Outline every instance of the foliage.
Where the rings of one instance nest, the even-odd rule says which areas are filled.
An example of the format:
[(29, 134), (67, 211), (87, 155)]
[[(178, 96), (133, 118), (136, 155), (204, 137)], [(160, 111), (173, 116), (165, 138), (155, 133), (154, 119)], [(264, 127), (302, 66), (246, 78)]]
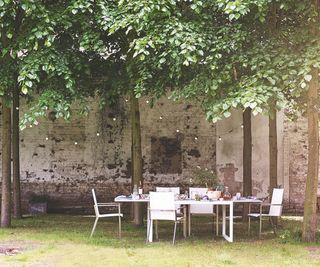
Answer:
[(218, 184), (218, 178), (214, 172), (207, 169), (202, 169), (196, 168), (192, 173), (192, 179), (193, 183), (203, 186), (204, 186), (212, 188), (216, 188), (216, 187)]

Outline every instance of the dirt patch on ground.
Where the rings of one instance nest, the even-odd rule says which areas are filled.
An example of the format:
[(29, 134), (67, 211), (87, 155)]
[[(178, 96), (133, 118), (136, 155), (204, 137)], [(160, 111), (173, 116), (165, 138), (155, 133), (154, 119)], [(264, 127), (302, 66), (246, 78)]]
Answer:
[(19, 240), (15, 240), (13, 241), (0, 241), (0, 255), (14, 255), (20, 253), (24, 251), (32, 250), (40, 247), (42, 245), (39, 243), (29, 241)]
[(320, 259), (320, 247), (306, 247), (306, 250), (310, 253), (310, 257), (313, 259)]

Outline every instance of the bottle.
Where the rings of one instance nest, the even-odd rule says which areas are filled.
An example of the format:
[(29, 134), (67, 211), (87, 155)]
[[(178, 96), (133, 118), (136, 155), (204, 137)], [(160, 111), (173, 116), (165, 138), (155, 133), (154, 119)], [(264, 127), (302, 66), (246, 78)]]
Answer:
[(140, 181), (138, 192), (138, 193), (140, 196), (144, 193), (143, 192), (142, 182)]
[(132, 198), (135, 199), (139, 198), (137, 185), (135, 184), (133, 188)]
[(227, 186), (225, 187), (225, 191), (223, 195), (223, 199), (226, 200), (230, 200), (231, 199), (231, 195)]

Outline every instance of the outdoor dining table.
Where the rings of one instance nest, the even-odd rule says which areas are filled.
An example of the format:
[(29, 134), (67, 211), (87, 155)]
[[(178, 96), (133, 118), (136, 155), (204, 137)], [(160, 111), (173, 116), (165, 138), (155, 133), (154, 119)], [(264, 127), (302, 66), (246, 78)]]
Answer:
[[(200, 200), (188, 199), (180, 200), (178, 199), (174, 201), (176, 205), (182, 205), (188, 207), (191, 205), (215, 205), (222, 206), (222, 236), (229, 242), (233, 242), (234, 237), (233, 236), (233, 208), (235, 203), (255, 203), (259, 204), (263, 201), (256, 199), (251, 199), (229, 200)], [(145, 198), (139, 199), (134, 198), (125, 196), (117, 196), (114, 201), (121, 203), (147, 203), (149, 209), (149, 198)], [(153, 240), (153, 227), (152, 222), (149, 218), (149, 212), (147, 212), (147, 233), (150, 233), (149, 237), (147, 236), (147, 240), (152, 243)], [(186, 208), (188, 209), (184, 209), (184, 218), (183, 233), (184, 237), (187, 237), (187, 218), (189, 217), (187, 213), (190, 209)], [(226, 229), (227, 223), (227, 212), (226, 210), (229, 205), (229, 233), (228, 235)]]

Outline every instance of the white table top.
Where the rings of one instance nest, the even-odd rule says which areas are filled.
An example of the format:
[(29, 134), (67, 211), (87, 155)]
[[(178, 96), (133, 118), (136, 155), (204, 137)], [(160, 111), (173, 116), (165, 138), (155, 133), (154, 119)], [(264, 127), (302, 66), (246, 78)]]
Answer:
[[(175, 204), (182, 205), (209, 205), (229, 205), (233, 203), (262, 203), (262, 201), (257, 199), (250, 199), (230, 200), (202, 200), (198, 201), (193, 199), (186, 199), (184, 200), (175, 200)], [(122, 196), (117, 196), (114, 201), (117, 202), (136, 202), (147, 203), (149, 202), (149, 198), (141, 199), (134, 199), (130, 197)]]

